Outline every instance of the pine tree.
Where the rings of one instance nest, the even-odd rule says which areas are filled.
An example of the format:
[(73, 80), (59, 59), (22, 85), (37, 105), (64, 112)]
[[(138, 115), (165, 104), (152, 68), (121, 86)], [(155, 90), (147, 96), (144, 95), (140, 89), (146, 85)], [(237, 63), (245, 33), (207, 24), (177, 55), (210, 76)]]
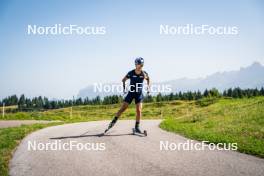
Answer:
[(232, 87), (231, 89), (230, 87), (227, 91), (227, 95), (228, 97), (232, 97), (233, 93)]
[(207, 89), (206, 88), (203, 94), (204, 97), (208, 97), (209, 95), (209, 93)]
[(202, 95), (200, 91), (198, 90), (195, 97), (195, 100), (198, 100), (202, 98)]
[(262, 87), (260, 91), (260, 95), (264, 96), (264, 88)]
[(25, 108), (26, 104), (26, 99), (24, 94), (22, 94), (19, 99), (18, 104), (18, 108), (21, 109)]

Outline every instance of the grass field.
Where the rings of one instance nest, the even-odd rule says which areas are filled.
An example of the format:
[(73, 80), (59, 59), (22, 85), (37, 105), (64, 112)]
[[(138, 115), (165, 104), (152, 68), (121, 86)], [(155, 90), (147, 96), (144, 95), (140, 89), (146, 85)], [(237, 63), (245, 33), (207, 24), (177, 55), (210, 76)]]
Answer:
[(9, 162), (12, 156), (12, 153), (13, 151), (22, 139), (28, 134), (36, 130), (44, 128), (49, 126), (63, 124), (61, 123), (52, 123), (48, 124), (39, 124), (27, 125), (23, 125), (19, 127), (5, 128), (0, 129), (0, 175), (3, 176), (8, 176), (8, 168)]
[[(255, 155), (264, 158), (264, 97), (254, 97), (256, 98), (232, 99), (204, 99), (197, 101), (175, 101), (155, 103), (145, 103), (143, 109), (143, 119), (164, 119), (160, 126), (162, 129), (180, 134), (189, 138), (203, 141), (203, 140), (215, 143), (237, 143), (239, 152)], [(19, 119), (23, 120), (27, 119), (44, 120), (61, 120), (61, 123), (26, 125), (19, 127), (0, 129), (0, 175), (8, 175), (8, 162), (14, 149), (18, 144), (21, 139), (31, 132), (48, 126), (73, 122), (111, 119), (120, 106), (118, 103), (114, 105), (78, 106), (73, 107), (71, 116), (71, 108), (67, 108), (40, 112), (27, 112), (7, 113), (4, 118), (1, 115), (0, 120), (4, 120)], [(123, 119), (135, 119), (135, 106), (132, 104), (128, 110), (122, 116)]]
[[(72, 116), (71, 113), (71, 108), (66, 108), (51, 110), (41, 112), (35, 111), (37, 112), (24, 112), (10, 113), (6, 113), (5, 117), (0, 116), (0, 120), (12, 120), (16, 119), (25, 120), (33, 120), (31, 119), (40, 120), (58, 120), (70, 122), (85, 121), (99, 120), (112, 119), (119, 108), (121, 104), (116, 104), (112, 105), (96, 105), (76, 106), (72, 107)], [(164, 110), (165, 104), (170, 108), (170, 103), (162, 103), (149, 103), (145, 105), (144, 112), (144, 119), (151, 119), (155, 118), (156, 119), (161, 117), (161, 111)], [(127, 119), (131, 119), (135, 118), (135, 105), (131, 104), (129, 109), (122, 115), (122, 118)], [(172, 101), (172, 105), (174, 104)], [(176, 102), (179, 103), (181, 102)]]
[[(5, 110), (16, 109), (17, 107), (17, 105), (12, 105), (14, 106), (5, 106)], [(3, 108), (4, 107), (0, 106), (0, 112), (2, 113)]]
[(206, 105), (202, 105), (208, 100), (203, 100), (200, 102), (196, 102), (196, 105), (190, 106), (188, 113), (178, 115), (173, 117), (167, 118), (161, 123), (160, 127), (166, 130), (177, 133), (192, 139), (209, 141), (213, 143), (237, 143), (239, 152), (256, 155), (260, 157), (264, 157), (264, 97), (255, 97), (257, 98), (243, 99), (220, 99)]

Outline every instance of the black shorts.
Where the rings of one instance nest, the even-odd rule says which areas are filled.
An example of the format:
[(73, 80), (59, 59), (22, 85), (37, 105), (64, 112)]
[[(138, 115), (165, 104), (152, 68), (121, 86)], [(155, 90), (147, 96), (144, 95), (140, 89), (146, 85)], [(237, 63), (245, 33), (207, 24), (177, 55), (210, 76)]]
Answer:
[(137, 93), (129, 92), (125, 98), (124, 101), (128, 103), (128, 104), (132, 104), (130, 103), (134, 100), (132, 99), (135, 99), (135, 104), (140, 103), (143, 101), (143, 93)]

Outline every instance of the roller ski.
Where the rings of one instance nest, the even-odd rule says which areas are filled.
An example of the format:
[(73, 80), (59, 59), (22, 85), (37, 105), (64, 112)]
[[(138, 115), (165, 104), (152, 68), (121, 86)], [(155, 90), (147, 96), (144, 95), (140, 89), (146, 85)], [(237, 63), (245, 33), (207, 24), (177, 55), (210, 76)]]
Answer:
[(118, 117), (114, 117), (114, 118), (110, 123), (108, 127), (104, 132), (102, 135), (104, 135), (114, 126), (118, 119)]
[(143, 132), (138, 128), (132, 128), (132, 134), (134, 135), (138, 135), (136, 134), (147, 136), (147, 132), (145, 129)]

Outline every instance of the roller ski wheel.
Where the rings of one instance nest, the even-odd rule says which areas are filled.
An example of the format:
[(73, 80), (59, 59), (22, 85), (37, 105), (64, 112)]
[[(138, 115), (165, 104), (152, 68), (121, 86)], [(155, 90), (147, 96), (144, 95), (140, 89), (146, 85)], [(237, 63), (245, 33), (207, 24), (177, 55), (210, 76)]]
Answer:
[(133, 135), (139, 134), (142, 135), (147, 136), (147, 131), (145, 130), (142, 132), (137, 132), (135, 128), (132, 128), (132, 131)]

